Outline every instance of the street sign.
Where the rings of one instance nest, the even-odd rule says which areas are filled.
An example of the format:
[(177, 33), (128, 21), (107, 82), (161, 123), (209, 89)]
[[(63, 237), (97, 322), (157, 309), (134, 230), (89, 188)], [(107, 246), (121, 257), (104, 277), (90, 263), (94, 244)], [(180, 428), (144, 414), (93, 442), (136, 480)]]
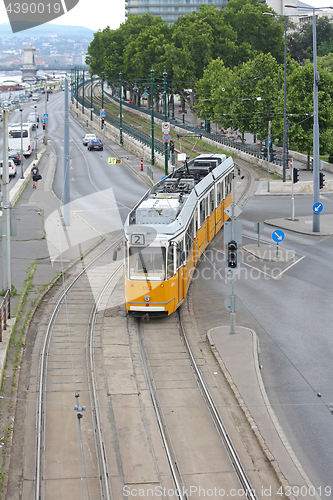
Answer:
[(163, 138), (164, 142), (169, 142), (170, 140), (170, 135), (166, 134), (162, 136), (164, 137)]
[(224, 244), (227, 245), (229, 241), (234, 240), (239, 245), (243, 244), (242, 243), (242, 222), (240, 221), (234, 221), (234, 233), (232, 236), (232, 222), (225, 222), (224, 227)]
[(44, 119), (45, 118), (48, 118), (48, 114), (43, 114)]
[[(234, 312), (236, 312), (240, 310), (241, 308), (241, 303), (240, 299), (236, 296), (233, 297), (234, 303)], [(232, 296), (227, 296), (224, 301), (225, 308), (228, 310), (231, 310), (232, 308)]]
[(259, 234), (260, 233), (262, 232), (264, 226), (263, 222), (256, 222), (254, 225), (254, 232)]
[(186, 153), (179, 153), (177, 157), (177, 160), (180, 161), (186, 161)]
[(170, 132), (170, 122), (162, 122), (162, 133), (167, 134)]
[(44, 119), (45, 118), (41, 119), (41, 123), (43, 124), (47, 121)]
[(103, 117), (105, 118), (106, 115), (104, 110), (101, 110), (100, 113), (100, 117), (104, 118)]
[(290, 158), (290, 167), (292, 170), (293, 166), (293, 160), (294, 159)]
[(313, 208), (313, 212), (316, 213), (321, 213), (323, 210), (323, 204), (319, 202), (315, 202), (317, 203), (314, 203)]
[(112, 157), (109, 157), (108, 160), (108, 164), (121, 164), (121, 159)]
[(285, 237), (285, 235), (283, 231), (281, 230), (275, 230), (274, 232), (273, 230), (272, 237), (273, 241), (278, 243), (283, 241)]
[[(237, 217), (241, 214), (242, 210), (236, 205), (234, 207), (234, 216)], [(230, 218), (232, 215), (232, 207), (231, 205), (223, 211), (226, 213)]]

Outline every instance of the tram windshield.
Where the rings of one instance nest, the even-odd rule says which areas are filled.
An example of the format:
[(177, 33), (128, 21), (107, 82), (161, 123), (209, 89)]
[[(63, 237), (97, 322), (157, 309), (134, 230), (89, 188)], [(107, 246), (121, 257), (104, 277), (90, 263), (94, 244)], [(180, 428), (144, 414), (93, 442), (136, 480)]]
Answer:
[(129, 247), (129, 279), (146, 279), (148, 278), (152, 280), (165, 280), (165, 272), (166, 250), (164, 247)]

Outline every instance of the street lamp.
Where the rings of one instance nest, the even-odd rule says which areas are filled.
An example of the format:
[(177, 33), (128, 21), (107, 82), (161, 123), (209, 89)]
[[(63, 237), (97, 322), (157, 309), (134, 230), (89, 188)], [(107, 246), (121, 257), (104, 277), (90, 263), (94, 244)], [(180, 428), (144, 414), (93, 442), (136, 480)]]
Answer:
[[(287, 15), (284, 15), (285, 20), (284, 27), (284, 113), (283, 118), (284, 116), (283, 129), (283, 182), (287, 181), (286, 180), (287, 157), (286, 142), (286, 129), (287, 125), (286, 114), (286, 93), (287, 87), (286, 70), (287, 42), (286, 44), (287, 37), (286, 39), (287, 23)], [(268, 12), (264, 12), (263, 14), (266, 15), (282, 17), (276, 14)]]
[(34, 107), (35, 111), (35, 157), (37, 161), (37, 105), (32, 106)]
[(90, 74), (91, 78), (91, 86), (90, 101), (90, 105), (91, 111), (90, 118), (91, 122), (93, 118), (93, 73), (92, 70)]
[(20, 111), (21, 129), (21, 148), (20, 152), (21, 166), (21, 179), (24, 179), (23, 170), (23, 130), (22, 119), (22, 115), (23, 109), (22, 108), (18, 111)]
[[(317, 7), (303, 6), (301, 10), (312, 10), (313, 38), (313, 56), (314, 78), (313, 88), (314, 100), (314, 112), (313, 135), (313, 204), (317, 203), (320, 199), (319, 182), (319, 133), (318, 110), (318, 86), (320, 82), (320, 76), (317, 70), (317, 53), (316, 30), (316, 20), (315, 11), (327, 8), (333, 8), (331, 7)], [(320, 232), (320, 213), (313, 211), (313, 232)], [(297, 6), (287, 4), (283, 7), (293, 8), (297, 8)]]
[(154, 165), (154, 71), (152, 67), (151, 72), (151, 164)]

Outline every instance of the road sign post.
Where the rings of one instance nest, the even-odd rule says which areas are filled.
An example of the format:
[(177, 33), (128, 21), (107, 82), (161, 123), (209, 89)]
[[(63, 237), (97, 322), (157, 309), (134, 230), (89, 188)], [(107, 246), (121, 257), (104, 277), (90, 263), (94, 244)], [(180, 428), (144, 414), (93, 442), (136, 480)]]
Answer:
[(260, 247), (260, 235), (264, 227), (263, 222), (256, 222), (254, 225), (254, 232), (258, 234), (258, 247)]
[(285, 235), (283, 231), (281, 230), (275, 230), (274, 232), (273, 230), (272, 236), (273, 242), (274, 240), (277, 244), (277, 248), (276, 257), (278, 258), (279, 247), (279, 243), (283, 241), (285, 237)]
[(294, 184), (293, 165), (293, 160), (291, 157), (290, 159), (291, 178), (292, 182), (292, 188), (291, 207), (291, 220), (294, 221), (295, 219), (295, 214), (294, 195)]

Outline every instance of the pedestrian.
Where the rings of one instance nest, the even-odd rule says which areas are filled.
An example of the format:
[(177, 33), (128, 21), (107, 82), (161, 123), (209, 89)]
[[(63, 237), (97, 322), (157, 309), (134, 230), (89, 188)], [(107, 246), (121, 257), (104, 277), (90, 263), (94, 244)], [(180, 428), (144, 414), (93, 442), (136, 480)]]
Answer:
[(37, 167), (34, 162), (32, 169), (31, 170), (31, 174), (33, 181), (33, 188), (36, 189), (37, 187), (37, 182), (40, 178), (39, 171), (38, 167)]

